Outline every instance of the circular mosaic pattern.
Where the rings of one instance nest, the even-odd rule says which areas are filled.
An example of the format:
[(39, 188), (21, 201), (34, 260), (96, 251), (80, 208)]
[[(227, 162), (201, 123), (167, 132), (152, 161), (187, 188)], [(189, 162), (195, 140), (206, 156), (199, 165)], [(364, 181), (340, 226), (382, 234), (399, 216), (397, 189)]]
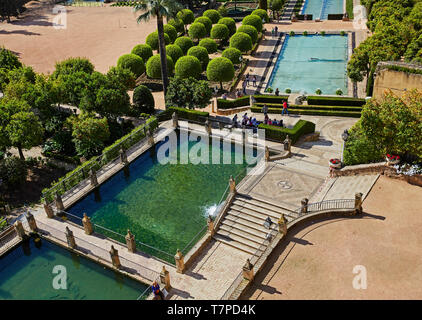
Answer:
[(288, 181), (287, 181), (281, 180), (283, 181), (279, 181), (277, 184), (280, 188), (284, 189), (288, 190), (286, 189), (290, 189), (292, 188), (292, 184)]

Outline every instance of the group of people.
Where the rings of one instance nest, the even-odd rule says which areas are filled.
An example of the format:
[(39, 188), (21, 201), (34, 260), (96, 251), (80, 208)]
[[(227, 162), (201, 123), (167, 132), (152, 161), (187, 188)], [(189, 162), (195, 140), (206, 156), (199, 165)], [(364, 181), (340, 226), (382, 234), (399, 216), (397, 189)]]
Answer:
[[(261, 121), (257, 121), (257, 119), (255, 118), (249, 117), (248, 118), (247, 113), (245, 113), (242, 118), (241, 123), (240, 121), (241, 126), (245, 126), (257, 128), (260, 123), (262, 123)], [(239, 127), (239, 122), (237, 114), (236, 113), (232, 120), (232, 125), (235, 127)]]
[(271, 32), (272, 36), (277, 36), (278, 32), (278, 28), (276, 25), (274, 29), (273, 27)]

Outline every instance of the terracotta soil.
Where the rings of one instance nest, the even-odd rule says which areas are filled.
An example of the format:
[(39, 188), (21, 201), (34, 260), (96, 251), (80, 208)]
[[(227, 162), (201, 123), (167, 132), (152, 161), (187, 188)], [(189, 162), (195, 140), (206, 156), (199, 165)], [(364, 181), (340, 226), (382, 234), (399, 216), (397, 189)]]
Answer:
[[(287, 243), (282, 244), (273, 254), (261, 273), (257, 275), (254, 285), (246, 293), (243, 298), (256, 299), (422, 299), (422, 293), (422, 217), (420, 216), (422, 204), (422, 188), (405, 182), (381, 176), (371, 190), (363, 205), (365, 214), (360, 218), (334, 218), (319, 220), (290, 230)], [(353, 270), (356, 265), (365, 266), (367, 273), (367, 290), (354, 290), (352, 283), (355, 276)]]

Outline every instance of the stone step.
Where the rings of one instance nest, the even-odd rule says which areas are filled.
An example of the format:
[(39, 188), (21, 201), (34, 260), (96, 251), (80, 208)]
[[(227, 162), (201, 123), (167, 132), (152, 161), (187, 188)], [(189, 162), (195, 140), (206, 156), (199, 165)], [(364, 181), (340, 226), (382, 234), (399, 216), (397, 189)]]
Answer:
[(221, 227), (224, 226), (226, 226), (230, 228), (235, 228), (243, 231), (253, 235), (260, 238), (265, 239), (266, 234), (268, 231), (268, 229), (266, 233), (264, 230), (257, 230), (256, 228), (252, 228), (246, 225), (237, 223), (235, 221), (224, 218), (221, 223)]
[(235, 227), (233, 227), (226, 225), (222, 224), (224, 225), (221, 225), (220, 230), (226, 231), (230, 233), (241, 237), (246, 239), (257, 243), (260, 244), (265, 241), (265, 234), (263, 237), (259, 237), (240, 229)]
[(252, 241), (233, 233), (223, 230), (220, 229), (216, 234), (227, 238), (239, 243), (243, 244), (245, 246), (249, 247), (253, 252), (253, 253), (257, 251), (263, 241), (261, 243)]
[(275, 203), (271, 203), (265, 200), (256, 198), (236, 197), (235, 201), (236, 200), (238, 200), (243, 201), (253, 206), (252, 207), (248, 206), (244, 206), (247, 207), (256, 210), (262, 211), (264, 213), (271, 215), (271, 211), (273, 213), (274, 217), (279, 218), (280, 218), (281, 214), (288, 215), (295, 217), (298, 215), (294, 212), (286, 208), (281, 207), (280, 205)]
[(253, 255), (257, 252), (253, 249), (248, 246), (244, 245), (243, 244), (221, 235), (217, 234), (215, 234), (213, 238), (216, 240), (226, 244), (237, 249)]
[[(269, 231), (269, 229), (268, 229), (263, 226), (264, 221), (263, 220), (254, 218), (236, 211), (232, 211), (230, 210), (227, 215), (226, 218), (227, 219), (234, 222), (238, 223), (265, 233), (266, 235)], [(272, 229), (277, 228), (276, 224), (272, 224)]]
[(245, 206), (241, 205), (237, 203), (238, 204), (234, 204), (229, 208), (231, 209), (251, 216), (258, 219), (262, 219), (262, 224), (268, 216), (275, 222), (277, 222), (280, 217), (281, 216), (277, 216), (274, 214), (268, 214), (264, 209), (264, 211), (260, 211), (260, 209), (251, 209), (249, 204), (245, 204)]

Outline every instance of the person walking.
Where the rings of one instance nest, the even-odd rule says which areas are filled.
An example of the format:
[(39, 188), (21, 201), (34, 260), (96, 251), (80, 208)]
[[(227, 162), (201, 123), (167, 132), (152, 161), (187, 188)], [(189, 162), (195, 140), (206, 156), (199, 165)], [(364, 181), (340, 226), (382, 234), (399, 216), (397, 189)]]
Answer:
[(253, 83), (253, 87), (256, 87), (256, 83), (257, 81), (256, 76), (253, 76), (253, 81), (252, 79)]
[(249, 73), (247, 73), (245, 78), (247, 86), (248, 84), (249, 86), (249, 81), (250, 81), (249, 77)]
[(274, 30), (275, 32), (275, 36), (277, 36), (278, 32), (278, 28), (276, 25)]
[(164, 300), (164, 294), (161, 292), (159, 284), (158, 285), (157, 281), (154, 281), (152, 286), (152, 290), (154, 294), (155, 297), (159, 296), (161, 300)]
[(246, 89), (247, 83), (245, 79), (242, 84), (243, 92), (244, 95), (248, 94), (246, 93)]
[(279, 90), (280, 89), (276, 88), (275, 95), (278, 96), (279, 96)]
[(286, 100), (283, 102), (282, 117), (284, 114), (285, 112), (288, 116), (289, 115), (288, 110), (288, 106)]
[(266, 104), (263, 105), (265, 106), (263, 106), (261, 111), (264, 115), (265, 116), (266, 116), (268, 112), (268, 108)]

